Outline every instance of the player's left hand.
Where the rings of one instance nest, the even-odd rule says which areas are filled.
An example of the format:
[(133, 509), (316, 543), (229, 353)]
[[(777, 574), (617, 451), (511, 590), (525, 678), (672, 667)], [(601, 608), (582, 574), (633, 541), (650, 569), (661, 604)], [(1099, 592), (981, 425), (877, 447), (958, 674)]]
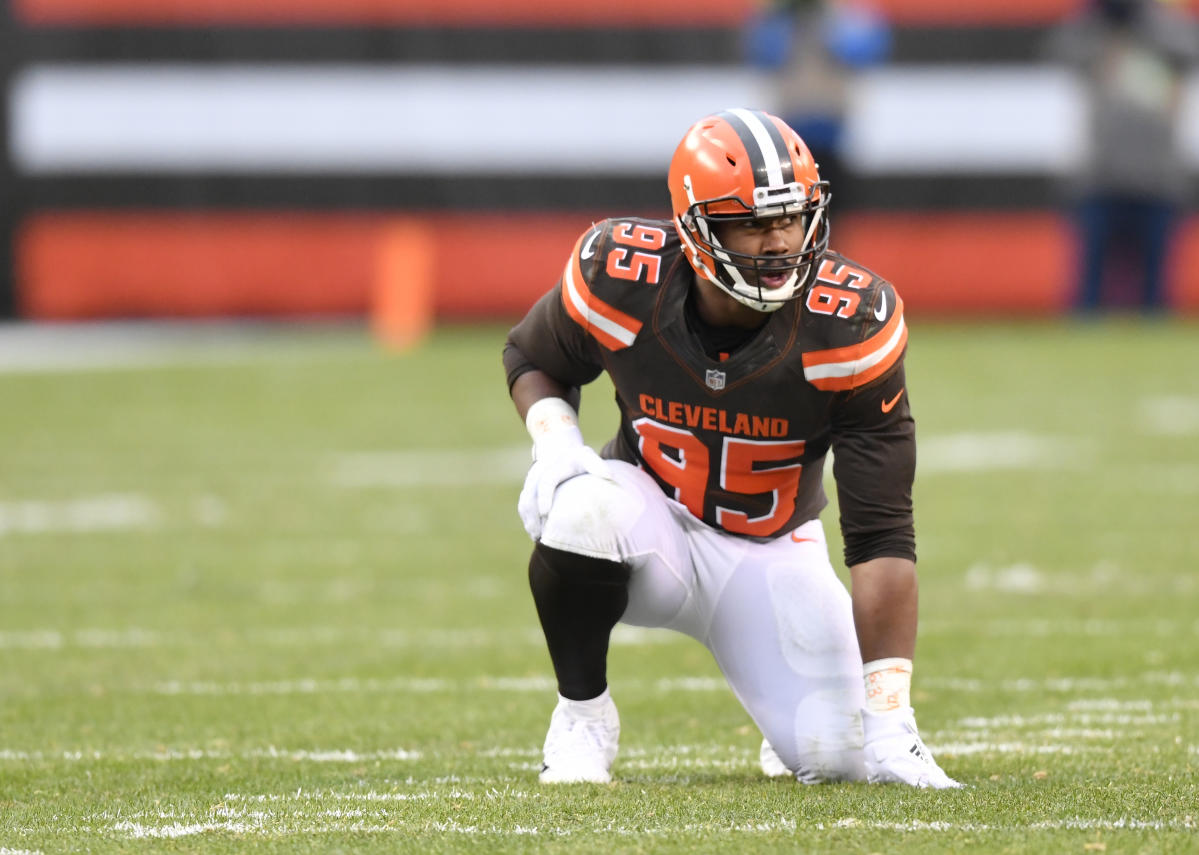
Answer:
[(946, 789), (963, 787), (961, 783), (949, 777), (938, 765), (920, 737), (912, 708), (908, 707), (885, 713), (862, 712), (865, 737), (865, 762), (868, 781), (872, 783), (901, 783), (920, 788)]
[(608, 464), (591, 448), (583, 444), (578, 444), (556, 448), (552, 454), (544, 454), (542, 448), (538, 448), (538, 458), (529, 469), (518, 502), (518, 513), (526, 531), (534, 542), (540, 538), (544, 522), (550, 511), (554, 494), (559, 485), (572, 478), (587, 473), (613, 480)]

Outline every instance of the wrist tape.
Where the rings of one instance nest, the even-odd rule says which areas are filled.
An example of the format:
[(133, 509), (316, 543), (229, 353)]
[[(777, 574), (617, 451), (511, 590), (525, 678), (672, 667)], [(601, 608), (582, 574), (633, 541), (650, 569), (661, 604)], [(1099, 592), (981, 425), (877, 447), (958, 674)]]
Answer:
[(899, 709), (905, 709), (911, 707), (910, 692), (913, 661), (903, 658), (884, 658), (865, 663), (863, 668), (867, 711), (878, 713), (890, 712)]
[(544, 459), (560, 448), (584, 445), (583, 437), (577, 421), (577, 415), (573, 407), (562, 398), (548, 397), (537, 401), (527, 410), (525, 422), (528, 431), (533, 441), (533, 460)]

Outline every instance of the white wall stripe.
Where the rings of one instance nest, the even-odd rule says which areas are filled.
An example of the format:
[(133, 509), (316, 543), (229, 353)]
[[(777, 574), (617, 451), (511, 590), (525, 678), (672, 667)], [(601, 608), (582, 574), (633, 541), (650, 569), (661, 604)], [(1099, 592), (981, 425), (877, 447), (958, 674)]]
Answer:
[(203, 66), (175, 65), (33, 65), (18, 73), (11, 87), (12, 151), (17, 170), (30, 175), (77, 170), (278, 171), (415, 172), (442, 169), (457, 174), (509, 170), (553, 172), (583, 169), (590, 173), (662, 173), (688, 125), (719, 106), (761, 102), (766, 94), (760, 79), (750, 70), (689, 67), (648, 70), (634, 67), (556, 68), (413, 66), (380, 67), (279, 65)]
[[(11, 86), (12, 153), (19, 172), (36, 175), (76, 171), (342, 171), (351, 173), (401, 171), (489, 172), (496, 171), (661, 174), (685, 129), (702, 116), (734, 106), (773, 108), (768, 81), (749, 69), (694, 67), (650, 68), (628, 67), (574, 68), (411, 66), (382, 67), (275, 65), (78, 65), (34, 65), (19, 72)], [(956, 66), (892, 67), (863, 73), (851, 88), (847, 132), (847, 162), (862, 172), (1063, 172), (1085, 152), (1084, 114), (1077, 81), (1054, 66)], [(1182, 105), (1181, 142), (1191, 165), (1199, 168), (1199, 72), (1189, 77)], [(479, 144), (478, 127), (487, 127), (486, 145)]]

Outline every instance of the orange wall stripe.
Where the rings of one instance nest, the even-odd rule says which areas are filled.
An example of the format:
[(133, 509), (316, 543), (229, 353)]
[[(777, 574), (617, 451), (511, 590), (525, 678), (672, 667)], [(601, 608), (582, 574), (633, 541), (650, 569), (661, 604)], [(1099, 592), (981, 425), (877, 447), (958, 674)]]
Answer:
[[(30, 25), (286, 25), (487, 26), (738, 26), (763, 4), (754, 0), (612, 0), (602, 3), (564, 3), (559, 0), (345, 0), (99, 0), (13, 0), (16, 19)], [(1083, 0), (874, 0), (874, 6), (896, 24), (937, 25), (1037, 24), (1056, 20), (1082, 6)], [(1179, 6), (1199, 13), (1199, 0), (1177, 0)]]
[(1015, 3), (1008, 0), (917, 0), (874, 0), (873, 6), (890, 20), (911, 25), (959, 25), (986, 24), (1030, 25), (1060, 19), (1079, 8), (1085, 0), (1021, 0)]
[[(874, 7), (892, 21), (910, 25), (1035, 25), (1058, 20), (1083, 8), (1088, 0), (974, 0), (872, 0)], [(1199, 12), (1199, 0), (1174, 0), (1175, 6), (1193, 13)]]
[(862, 213), (832, 219), (833, 248), (892, 282), (911, 313), (925, 310), (968, 313), (1047, 314), (1067, 307), (1075, 262), (1069, 225), (1056, 213)]
[[(27, 319), (74, 320), (95, 318), (367, 315), (379, 274), (379, 259), (390, 229), (415, 218), (346, 213), (186, 213), (46, 212), (29, 216), (18, 232), (16, 272), (18, 311)], [(834, 247), (892, 281), (903, 298), (907, 317), (937, 314), (980, 317), (1052, 315), (1070, 306), (1077, 249), (1068, 223), (1053, 212), (971, 213), (857, 213), (834, 219)], [(430, 253), (433, 314), (438, 320), (515, 320), (556, 282), (579, 234), (605, 213), (437, 213), (414, 219), (426, 229), (422, 252)], [(1169, 295), (1174, 308), (1199, 314), (1199, 216), (1193, 216), (1181, 227), (1171, 264)]]
[(18, 309), (27, 318), (70, 319), (123, 316), (302, 315), (355, 314), (363, 310), (375, 260), (378, 226), (373, 217), (337, 217), (282, 213), (271, 216), (231, 214), (38, 214), (25, 223), (18, 236), (17, 265)]
[(323, 24), (356, 25), (459, 26), (630, 26), (735, 25), (746, 19), (754, 6), (754, 0), (607, 0), (603, 3), (571, 3), (558, 0), (354, 0), (126, 0), (15, 0), (13, 6), (17, 19), (30, 25), (211, 24), (318, 25)]
[(475, 214), (464, 213), (434, 215), (436, 240), (442, 262), (437, 272), (436, 303), (439, 316), (462, 318), (518, 317), (555, 284), (571, 257), (572, 248), (592, 224), (605, 218), (608, 214), (568, 213), (535, 214), (531, 213), (484, 212)]

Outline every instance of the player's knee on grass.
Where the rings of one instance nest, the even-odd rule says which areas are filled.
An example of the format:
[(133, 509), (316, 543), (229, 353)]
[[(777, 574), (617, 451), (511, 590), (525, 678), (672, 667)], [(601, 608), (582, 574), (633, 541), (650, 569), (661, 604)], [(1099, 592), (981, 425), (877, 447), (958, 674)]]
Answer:
[(794, 712), (794, 735), (789, 746), (781, 734), (771, 742), (783, 763), (796, 774), (799, 780), (806, 783), (866, 780), (863, 750), (863, 733), (859, 708), (850, 705), (851, 696), (845, 692), (833, 690), (821, 690), (810, 693)]
[(542, 531), (541, 543), (557, 549), (612, 561), (624, 560), (622, 547), (641, 513), (643, 501), (639, 495), (610, 480), (584, 473), (558, 486)]
[(825, 748), (808, 750), (800, 753), (797, 767), (796, 778), (802, 782), (815, 784), (845, 781), (861, 781), (867, 779), (862, 749), (859, 747), (836, 750)]

